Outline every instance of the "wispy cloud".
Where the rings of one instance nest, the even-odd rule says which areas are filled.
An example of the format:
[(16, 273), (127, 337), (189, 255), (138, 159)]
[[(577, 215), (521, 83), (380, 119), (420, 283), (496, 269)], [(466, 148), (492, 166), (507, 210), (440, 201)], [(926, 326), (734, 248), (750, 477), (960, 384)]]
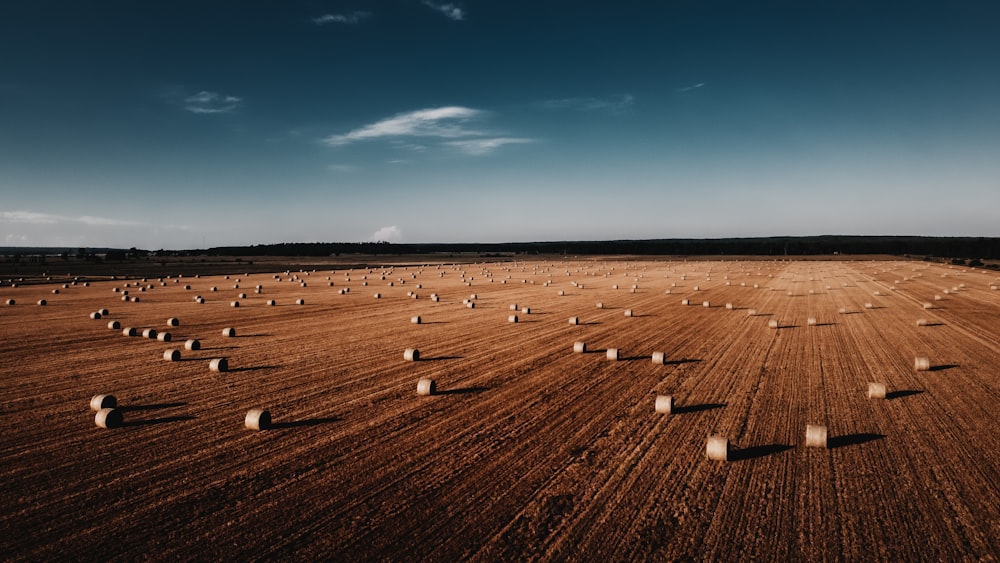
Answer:
[(466, 154), (476, 156), (489, 154), (503, 146), (513, 144), (524, 144), (536, 142), (536, 139), (526, 138), (502, 137), (494, 137), (496, 138), (472, 139), (445, 142), (445, 144), (456, 148)]
[(547, 109), (581, 111), (585, 112), (604, 111), (615, 113), (624, 112), (634, 104), (634, 97), (628, 93), (603, 97), (580, 97), (546, 100), (535, 105)]
[(230, 95), (223, 95), (215, 92), (207, 91), (202, 91), (195, 94), (184, 98), (184, 108), (189, 111), (196, 114), (212, 114), (227, 113), (237, 109), (242, 102), (242, 98)]
[(355, 11), (345, 14), (327, 14), (311, 19), (317, 25), (323, 25), (331, 23), (350, 24), (357, 24), (361, 21), (371, 16), (371, 12), (361, 11)]
[(331, 171), (345, 173), (353, 172), (358, 170), (358, 167), (354, 165), (344, 164), (332, 164), (327, 166), (327, 169)]
[(391, 138), (410, 137), (457, 138), (483, 135), (481, 131), (467, 128), (468, 122), (482, 119), (487, 113), (483, 111), (459, 106), (437, 107), (398, 114), (343, 134), (329, 136), (321, 140), (326, 144), (334, 147), (362, 141)]
[(679, 88), (676, 89), (676, 92), (681, 93), (685, 93), (693, 91), (701, 88), (707, 85), (705, 84), (707, 83), (702, 82)]
[(379, 229), (372, 235), (372, 240), (376, 242), (400, 242), (402, 239), (402, 231), (397, 226), (394, 225), (390, 226), (386, 226)]
[(76, 223), (91, 226), (134, 227), (143, 225), (142, 223), (130, 220), (124, 220), (84, 215), (75, 217), (21, 210), (0, 212), (0, 222), (41, 225), (46, 225), (64, 223)]
[(433, 2), (429, 0), (425, 0), (423, 4), (428, 7), (443, 14), (448, 18), (455, 21), (460, 21), (464, 20), (465, 12), (463, 8), (458, 5), (451, 3), (441, 3)]

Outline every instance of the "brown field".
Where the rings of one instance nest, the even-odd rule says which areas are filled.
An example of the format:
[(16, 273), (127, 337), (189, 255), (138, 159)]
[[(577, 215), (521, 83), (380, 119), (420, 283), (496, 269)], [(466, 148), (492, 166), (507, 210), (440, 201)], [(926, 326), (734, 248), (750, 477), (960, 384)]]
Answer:
[[(186, 277), (91, 281), (89, 287), (65, 277), (0, 286), (0, 380), (2, 435), (0, 554), (5, 560), (117, 559), (556, 560), (996, 560), (1000, 555), (1000, 304), (997, 273), (904, 261), (743, 262), (605, 261), (595, 259), (285, 272)], [(119, 429), (98, 429), (88, 401), (99, 392), (117, 396), (126, 424)], [(275, 427), (260, 432), (244, 429), (243, 416), (254, 407), (269, 408)], [(725, 435), (734, 447), (728, 462), (706, 459), (706, 437)], [(126, 327), (171, 332), (172, 343), (125, 335), (106, 326), (114, 319)], [(828, 448), (805, 447), (806, 424), (827, 426)], [(437, 394), (418, 397), (415, 385), (422, 376), (436, 380)], [(656, 394), (673, 395), (673, 414), (654, 413)], [(867, 399), (868, 382), (885, 382), (887, 399)], [(231, 371), (214, 374), (207, 364), (227, 357)], [(128, 289), (140, 302), (123, 302), (114, 288)], [(930, 358), (931, 370), (914, 371), (917, 356)], [(421, 361), (403, 361), (403, 350), (416, 347)], [(180, 349), (181, 362), (164, 361), (167, 349)], [(201, 351), (183, 350), (187, 338), (200, 339)], [(589, 353), (573, 354), (573, 342), (586, 341)], [(621, 360), (608, 361), (606, 348), (620, 348)], [(665, 366), (651, 363), (653, 352), (665, 352)], [(111, 313), (98, 321), (88, 316), (103, 307)], [(224, 327), (235, 327), (236, 338), (221, 336)], [(462, 305), (475, 292), (475, 309)]]

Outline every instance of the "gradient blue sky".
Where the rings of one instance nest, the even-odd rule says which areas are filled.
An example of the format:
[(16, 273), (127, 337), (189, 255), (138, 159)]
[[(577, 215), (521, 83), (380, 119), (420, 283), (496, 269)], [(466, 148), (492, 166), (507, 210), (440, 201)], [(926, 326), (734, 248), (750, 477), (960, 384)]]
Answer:
[(480, 242), (839, 234), (1000, 236), (1000, 7), (994, 2), (751, 1), (607, 2), (499, 0), (433, 1), (32, 1), (0, 5), (0, 246), (69, 245), (181, 249), (207, 246), (321, 241)]

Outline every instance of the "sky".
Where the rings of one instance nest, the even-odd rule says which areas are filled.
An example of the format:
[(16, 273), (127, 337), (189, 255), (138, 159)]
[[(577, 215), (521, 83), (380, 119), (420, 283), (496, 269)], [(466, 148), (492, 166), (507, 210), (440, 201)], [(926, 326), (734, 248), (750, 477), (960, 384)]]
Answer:
[(36, 0), (0, 3), (0, 246), (136, 247), (154, 250), (301, 242), (489, 242), (848, 235), (1000, 236), (1000, 5), (990, 1), (709, 0), (612, 2), (520, 0), (78, 1)]

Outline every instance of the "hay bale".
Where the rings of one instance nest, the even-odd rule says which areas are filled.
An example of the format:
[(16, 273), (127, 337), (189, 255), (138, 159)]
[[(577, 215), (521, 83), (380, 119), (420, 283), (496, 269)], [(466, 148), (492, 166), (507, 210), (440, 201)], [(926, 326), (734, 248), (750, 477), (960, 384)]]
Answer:
[(158, 341), (165, 342), (169, 342), (173, 339), (171, 333), (167, 332), (161, 332), (157, 334), (156, 338)]
[(601, 309), (605, 308), (604, 307), (604, 305), (602, 302), (598, 302), (596, 305), (596, 308)]
[(106, 316), (109, 315), (109, 310), (105, 308), (102, 309), (98, 311), (102, 316)]
[(722, 461), (728, 461), (729, 454), (731, 449), (728, 439), (722, 436), (713, 435), (708, 437), (706, 447), (706, 455), (709, 460)]
[(926, 319), (922, 318), (918, 319), (917, 318), (916, 325), (919, 326), (927, 326), (928, 322)]
[(163, 359), (169, 361), (179, 361), (181, 357), (180, 351), (175, 349), (170, 349), (163, 352)]
[(684, 306), (688, 306), (690, 303), (689, 299), (682, 299), (681, 303), (683, 307)]
[(267, 300), (267, 302), (266, 302), (268, 306), (276, 306), (276, 301), (272, 299), (273, 300)]
[(91, 410), (96, 411), (103, 409), (117, 407), (117, 400), (115, 396), (110, 394), (99, 394), (92, 397), (90, 401), (90, 406)]
[(245, 293), (240, 293), (239, 295), (238, 293), (238, 298), (241, 299), (245, 299), (247, 298), (247, 294)]
[(874, 308), (874, 304), (870, 302), (866, 302), (863, 306), (867, 309), (872, 309)]
[(410, 320), (411, 324), (421, 324), (421, 317), (419, 316), (412, 316)]
[(633, 310), (631, 309), (626, 309), (624, 312), (624, 316), (627, 317), (633, 317)]
[(654, 352), (652, 355), (652, 363), (659, 365), (665, 365), (666, 361), (666, 356), (665, 352)]
[(812, 447), (827, 448), (827, 427), (822, 425), (806, 425), (806, 436), (805, 443), (806, 447)]
[(817, 324), (817, 319), (814, 317), (808, 317), (807, 320), (807, 325), (810, 326), (816, 326)]
[(229, 368), (227, 359), (223, 358), (218, 358), (210, 360), (209, 367), (212, 372), (227, 372)]
[(93, 312), (90, 314), (90, 318), (94, 320), (98, 320), (102, 318), (102, 316), (100, 312)]
[(508, 322), (511, 323), (518, 323), (519, 320), (517, 315), (510, 315), (508, 318)]
[(513, 311), (517, 311), (518, 309), (518, 305), (516, 304), (510, 304), (509, 307), (509, 309)]
[(670, 414), (672, 410), (672, 405), (673, 401), (671, 395), (657, 395), (655, 400), (655, 404), (654, 409), (656, 413), (663, 414)]
[(757, 313), (756, 309), (748, 309), (747, 312), (748, 316), (756, 316), (757, 314)]
[(408, 361), (412, 361), (414, 362), (419, 361), (419, 350), (414, 348), (408, 348), (404, 350), (404, 360)]
[(41, 299), (36, 303), (40, 306), (43, 306), (47, 305), (47, 301), (45, 299)]
[(377, 292), (373, 295), (375, 299), (379, 299), (381, 298), (381, 294)]
[(471, 301), (470, 301), (466, 303), (466, 307), (471, 309), (475, 308), (475, 302)]
[(7, 298), (6, 303), (8, 306), (12, 306), (16, 303), (14, 299), (8, 299)]
[(249, 410), (245, 417), (244, 424), (245, 428), (257, 431), (270, 429), (272, 423), (271, 416), (268, 410), (257, 408)]
[(775, 329), (779, 328), (779, 324), (777, 320), (771, 319), (773, 320), (769, 320), (768, 324), (768, 328)]
[(138, 330), (132, 327), (127, 327), (122, 330), (122, 334), (125, 336), (133, 337), (138, 335)]
[(236, 308), (237, 308), (240, 306), (240, 302), (238, 301), (232, 301), (231, 303), (231, 307)]
[(925, 357), (915, 357), (914, 363), (915, 371), (926, 371), (930, 370), (930, 363), (929, 358)]
[(428, 396), (436, 394), (436, 383), (434, 380), (426, 378), (422, 378), (418, 380), (417, 387), (417, 394), (423, 396)]
[(198, 350), (201, 348), (200, 341), (196, 339), (188, 339), (183, 346), (187, 350)]
[(569, 324), (572, 325), (579, 325), (579, 318), (577, 317), (570, 317), (569, 320)]
[(123, 423), (123, 416), (122, 411), (116, 408), (104, 408), (96, 412), (95, 419), (95, 424), (99, 427), (109, 429), (120, 427)]
[(118, 321), (110, 321), (107, 325), (108, 328), (113, 330), (117, 330), (121, 328), (120, 322)]
[(157, 331), (151, 328), (147, 328), (142, 331), (142, 336), (145, 338), (152, 339), (156, 339), (157, 335)]
[(704, 301), (703, 300), (702, 306), (705, 308), (710, 308), (710, 301), (706, 301), (708, 300)]
[(886, 387), (884, 383), (874, 382), (870, 382), (868, 385), (868, 399), (886, 399)]
[(531, 310), (529, 307), (522, 307), (521, 309), (521, 313), (526, 315), (529, 314), (530, 314)]
[(574, 341), (573, 349), (574, 353), (585, 353), (586, 351), (586, 346), (585, 342), (579, 341), (575, 342)]
[(608, 360), (614, 361), (618, 361), (620, 356), (620, 351), (616, 348), (609, 348), (606, 352), (606, 356)]
[(222, 330), (221, 333), (224, 337), (235, 337), (236, 333), (235, 329), (231, 327), (227, 327)]
[(296, 300), (296, 305), (303, 305), (305, 304), (304, 299), (300, 299), (302, 298)]
[(924, 302), (926, 303), (923, 303), (923, 308), (926, 309), (931, 309), (934, 307), (932, 303), (928, 302)]
[(732, 310), (734, 309), (734, 305), (731, 303), (727, 303), (726, 302), (725, 307), (728, 310)]

